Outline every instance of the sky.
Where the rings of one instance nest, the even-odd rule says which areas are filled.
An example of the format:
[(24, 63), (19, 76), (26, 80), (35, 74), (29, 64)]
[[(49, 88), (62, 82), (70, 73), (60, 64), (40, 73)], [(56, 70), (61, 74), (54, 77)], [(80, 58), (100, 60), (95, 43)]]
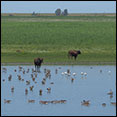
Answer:
[(58, 8), (60, 8), (63, 12), (65, 8), (66, 9), (68, 10), (68, 13), (116, 13), (116, 1), (1, 1), (1, 13), (31, 13), (35, 12), (36, 13), (55, 13), (55, 10)]

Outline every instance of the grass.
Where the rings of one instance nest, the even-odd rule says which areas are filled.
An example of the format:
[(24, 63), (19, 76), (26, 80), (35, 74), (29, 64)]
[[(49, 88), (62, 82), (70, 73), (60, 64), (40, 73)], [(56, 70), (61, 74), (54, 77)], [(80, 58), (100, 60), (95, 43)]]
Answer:
[[(1, 34), (2, 34), (1, 45), (1, 62), (8, 62), (6, 63), (13, 62), (21, 62), (26, 63), (24, 62), (29, 62), (33, 63), (33, 59), (36, 57), (43, 57), (45, 63), (48, 62), (52, 63), (57, 62), (70, 62), (74, 61), (67, 58), (67, 54), (68, 50), (72, 49), (81, 50), (82, 54), (78, 56), (77, 62), (115, 62), (116, 60), (116, 23), (115, 21), (116, 17), (114, 16), (81, 16), (58, 17), (54, 16), (49, 16), (33, 17), (34, 21), (35, 22), (31, 22), (32, 16), (2, 16), (1, 29), (2, 29)], [(76, 21), (72, 21), (72, 23), (70, 20), (74, 20), (72, 19), (76, 19)], [(60, 21), (56, 21), (56, 19), (61, 19)], [(40, 19), (45, 19), (45, 21), (44, 22)], [(69, 20), (70, 21), (65, 21), (64, 19), (65, 19)], [(53, 20), (50, 22), (47, 20)], [(15, 22), (12, 21), (15, 19)], [(53, 21), (54, 18), (55, 21)]]

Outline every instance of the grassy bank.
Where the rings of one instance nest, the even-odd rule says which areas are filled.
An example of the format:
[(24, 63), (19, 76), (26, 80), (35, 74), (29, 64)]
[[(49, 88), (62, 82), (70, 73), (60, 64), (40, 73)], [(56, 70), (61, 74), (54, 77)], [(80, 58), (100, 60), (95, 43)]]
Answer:
[(45, 62), (55, 63), (56, 62), (71, 62), (74, 60), (68, 60), (67, 55), (68, 50), (72, 49), (81, 50), (82, 54), (80, 55), (79, 56), (76, 62), (87, 62), (85, 61), (93, 62), (115, 62), (116, 60), (116, 23), (115, 21), (116, 17), (114, 16), (80, 16), (61, 17), (51, 16), (31, 17), (33, 16), (2, 16), (2, 25), (1, 30), (2, 28), (1, 35), (2, 33), (1, 46), (1, 62), (8, 62), (6, 63), (13, 62), (21, 62), (25, 63), (26, 62), (30, 62), (32, 63), (34, 58), (40, 56), (38, 57), (43, 57)]

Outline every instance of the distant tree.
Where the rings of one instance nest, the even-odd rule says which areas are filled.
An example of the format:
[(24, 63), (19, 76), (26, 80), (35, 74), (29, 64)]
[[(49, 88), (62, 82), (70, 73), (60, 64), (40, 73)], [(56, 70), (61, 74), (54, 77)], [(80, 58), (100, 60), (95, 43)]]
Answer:
[(35, 12), (33, 12), (32, 15), (35, 15)]
[(56, 16), (60, 16), (61, 14), (61, 9), (57, 9), (55, 12)]
[(63, 16), (66, 14), (63, 12), (60, 14)]
[(66, 9), (64, 9), (64, 16), (67, 16), (68, 14), (68, 10)]
[(9, 14), (9, 16), (13, 16), (13, 14)]

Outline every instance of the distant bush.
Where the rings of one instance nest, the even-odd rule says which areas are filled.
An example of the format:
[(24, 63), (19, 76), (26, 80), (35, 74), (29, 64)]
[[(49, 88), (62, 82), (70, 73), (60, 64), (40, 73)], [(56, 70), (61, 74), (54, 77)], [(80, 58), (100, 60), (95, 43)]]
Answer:
[(15, 16), (13, 14), (9, 14), (9, 16)]
[(61, 14), (61, 9), (57, 9), (55, 12), (56, 16), (60, 16)]
[(61, 9), (57, 9), (55, 12), (56, 16), (62, 16), (60, 15), (65, 16), (69, 15), (68, 14), (68, 10), (66, 9), (65, 8), (63, 12), (62, 13)]

